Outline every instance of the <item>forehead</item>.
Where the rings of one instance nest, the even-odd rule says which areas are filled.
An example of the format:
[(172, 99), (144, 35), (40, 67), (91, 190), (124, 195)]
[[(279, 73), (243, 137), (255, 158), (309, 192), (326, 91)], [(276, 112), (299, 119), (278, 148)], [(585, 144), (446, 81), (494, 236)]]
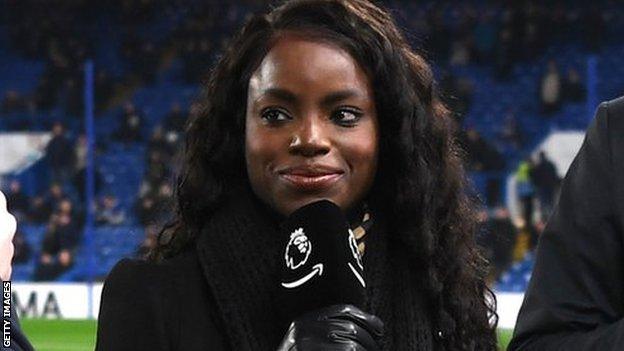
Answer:
[(370, 85), (368, 77), (353, 57), (345, 50), (334, 44), (328, 42), (306, 38), (300, 35), (292, 34), (286, 34), (279, 38), (257, 68), (250, 79), (249, 86), (252, 92), (261, 93), (266, 89), (277, 86), (288, 89), (296, 93), (312, 93), (318, 90), (358, 89), (370, 94)]

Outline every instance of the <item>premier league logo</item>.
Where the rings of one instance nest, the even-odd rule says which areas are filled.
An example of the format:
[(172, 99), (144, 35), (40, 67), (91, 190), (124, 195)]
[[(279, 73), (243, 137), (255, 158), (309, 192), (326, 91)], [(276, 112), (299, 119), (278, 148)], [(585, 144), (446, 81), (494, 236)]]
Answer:
[(285, 254), (286, 266), (293, 270), (294, 270), (306, 263), (311, 253), (312, 249), (312, 244), (304, 233), (303, 228), (298, 228), (290, 235), (290, 239), (286, 247)]

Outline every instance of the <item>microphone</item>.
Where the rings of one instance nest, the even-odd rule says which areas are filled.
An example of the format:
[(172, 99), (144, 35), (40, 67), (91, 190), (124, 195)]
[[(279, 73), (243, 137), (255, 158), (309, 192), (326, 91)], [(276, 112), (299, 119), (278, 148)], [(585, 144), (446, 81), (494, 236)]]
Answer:
[(283, 320), (290, 322), (304, 313), (337, 304), (348, 304), (363, 308), (366, 284), (364, 278), (362, 262), (354, 235), (350, 228), (345, 215), (337, 205), (327, 200), (322, 200), (304, 206), (292, 213), (281, 226), (280, 239), (283, 244), (282, 248), (280, 284), (278, 296), (279, 300), (279, 312)]

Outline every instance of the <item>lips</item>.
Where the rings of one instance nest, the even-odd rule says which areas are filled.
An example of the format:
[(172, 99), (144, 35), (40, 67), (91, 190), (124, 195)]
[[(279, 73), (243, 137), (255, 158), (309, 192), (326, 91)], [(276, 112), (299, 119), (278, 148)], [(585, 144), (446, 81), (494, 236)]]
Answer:
[(310, 191), (317, 191), (327, 189), (337, 182), (343, 176), (344, 172), (339, 169), (326, 166), (316, 165), (314, 166), (308, 166), (288, 167), (278, 171), (279, 176), (288, 184), (299, 190)]

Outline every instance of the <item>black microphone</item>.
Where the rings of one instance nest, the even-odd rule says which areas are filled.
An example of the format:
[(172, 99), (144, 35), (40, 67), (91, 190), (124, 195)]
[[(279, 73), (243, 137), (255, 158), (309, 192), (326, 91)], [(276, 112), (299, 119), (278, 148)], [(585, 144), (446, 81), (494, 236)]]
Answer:
[(283, 243), (281, 262), (281, 278), (278, 297), (280, 314), (284, 321), (291, 321), (305, 313), (325, 307), (340, 304), (349, 304), (363, 309), (365, 294), (365, 284), (362, 261), (358, 251), (356, 241), (345, 215), (337, 205), (327, 200), (322, 200), (304, 206), (292, 213), (281, 226), (280, 239)]

